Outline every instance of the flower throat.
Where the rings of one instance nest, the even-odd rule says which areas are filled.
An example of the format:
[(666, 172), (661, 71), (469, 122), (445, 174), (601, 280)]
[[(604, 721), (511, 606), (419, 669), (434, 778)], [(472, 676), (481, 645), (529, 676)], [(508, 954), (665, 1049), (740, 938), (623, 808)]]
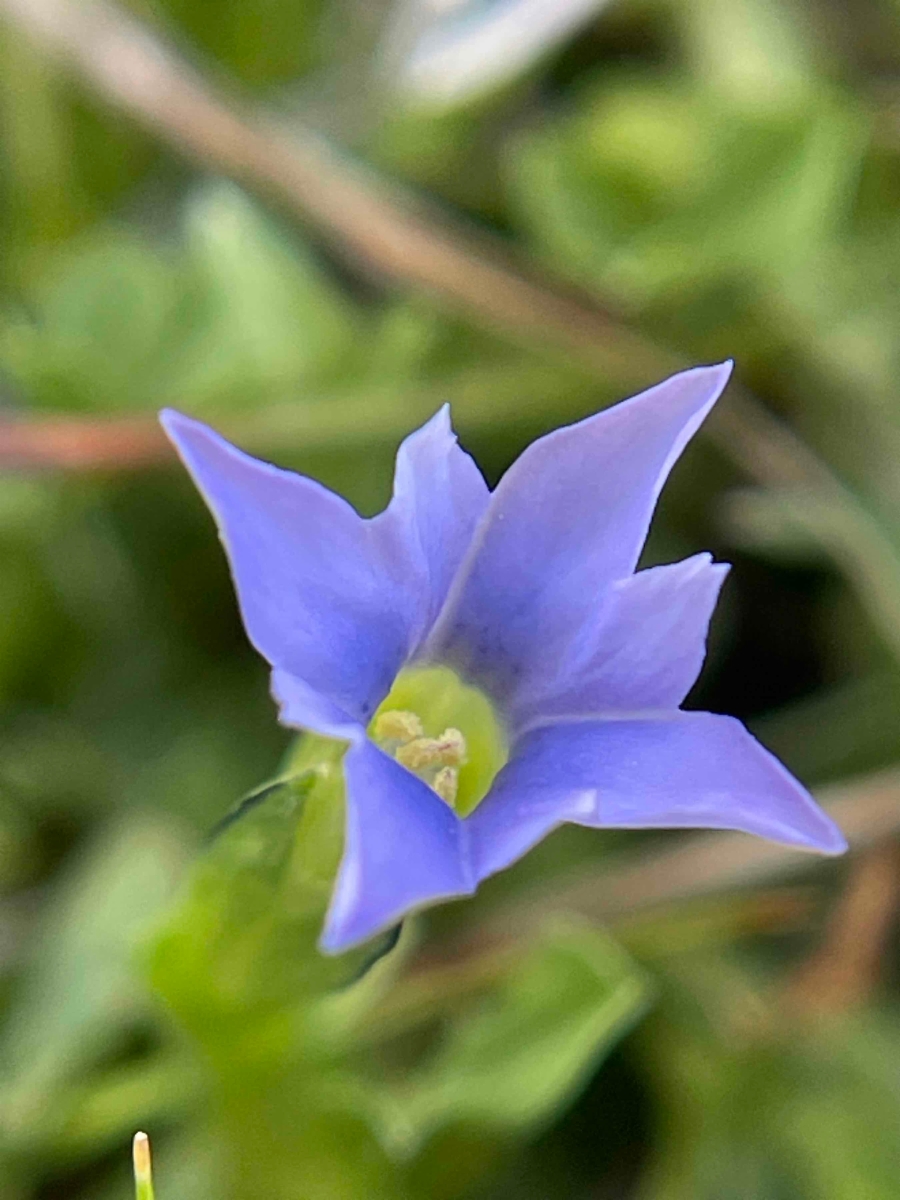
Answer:
[(378, 709), (369, 728), (370, 736), (383, 750), (420, 778), (463, 817), (471, 813), (488, 792), (495, 776), (508, 759), (507, 739), (501, 722), (492, 704), (480, 690), (464, 684), (454, 672), (444, 667), (408, 668), (399, 674), (390, 692)]

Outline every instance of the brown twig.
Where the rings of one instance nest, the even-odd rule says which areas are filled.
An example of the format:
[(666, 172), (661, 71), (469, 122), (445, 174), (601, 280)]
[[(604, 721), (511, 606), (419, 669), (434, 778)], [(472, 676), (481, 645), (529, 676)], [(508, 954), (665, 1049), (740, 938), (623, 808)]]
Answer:
[(388, 182), (344, 155), (297, 121), (286, 122), (244, 103), (235, 93), (225, 96), (142, 24), (103, 0), (0, 0), (0, 10), (51, 52), (74, 67), (95, 90), (193, 159), (282, 199), (361, 266), (389, 280), (416, 287), (448, 305), (518, 338), (536, 338), (575, 349), (601, 363), (604, 370), (653, 378), (677, 368), (678, 360), (592, 303), (514, 263), (502, 241), (455, 222), (414, 193)]
[(42, 470), (98, 471), (130, 469), (158, 462), (168, 454), (169, 448), (157, 421), (142, 415), (123, 417), (61, 417), (0, 420), (0, 468), (29, 471)]
[(841, 1014), (861, 1007), (869, 997), (880, 976), (884, 947), (900, 905), (900, 851), (895, 840), (870, 848), (855, 861), (843, 892), (832, 910), (821, 942), (790, 978), (784, 994), (784, 1002), (789, 1011), (802, 1016)]
[[(447, 213), (345, 156), (295, 120), (289, 125), (215, 88), (148, 29), (104, 0), (0, 0), (0, 11), (75, 69), (96, 91), (195, 160), (278, 197), (332, 241), (337, 251), (387, 280), (416, 287), (447, 307), (465, 314), (517, 340), (562, 347), (604, 375), (614, 374), (634, 382), (650, 382), (684, 365), (679, 357), (616, 319), (596, 301), (514, 259), (507, 244), (450, 218)], [(823, 487), (836, 483), (827, 468), (751, 398), (732, 387), (729, 400), (708, 428), (724, 451), (760, 482)]]

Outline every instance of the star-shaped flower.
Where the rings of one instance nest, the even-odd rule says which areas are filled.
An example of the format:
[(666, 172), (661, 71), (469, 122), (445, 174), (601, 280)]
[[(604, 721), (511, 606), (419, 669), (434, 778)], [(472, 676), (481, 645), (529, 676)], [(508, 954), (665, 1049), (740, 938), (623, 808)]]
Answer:
[[(667, 473), (722, 391), (732, 368), (728, 363), (685, 371), (623, 403), (541, 438), (525, 451), (491, 494), (474, 462), (456, 443), (446, 406), (398, 449), (392, 501), (381, 515), (364, 520), (342, 499), (312, 480), (249, 457), (197, 421), (167, 410), (162, 421), (219, 524), (249, 638), (272, 667), (272, 686), (283, 724), (345, 740), (346, 829), (344, 853), (323, 935), (323, 947), (334, 952), (361, 941), (424, 904), (472, 893), (482, 879), (510, 865), (560, 823), (623, 828), (700, 827), (741, 830), (829, 854), (845, 850), (843, 835), (798, 782), (734, 718), (679, 708), (704, 662), (706, 629), (727, 569), (704, 553), (674, 564), (634, 572)], [(451, 726), (427, 729), (415, 699), (449, 686)]]

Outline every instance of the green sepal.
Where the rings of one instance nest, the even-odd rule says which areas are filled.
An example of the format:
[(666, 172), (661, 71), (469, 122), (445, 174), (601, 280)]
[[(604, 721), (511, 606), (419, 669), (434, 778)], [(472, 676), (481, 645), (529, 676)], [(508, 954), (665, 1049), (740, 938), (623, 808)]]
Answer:
[(272, 1049), (291, 1039), (298, 1014), (309, 1001), (354, 981), (396, 938), (390, 934), (370, 945), (337, 957), (321, 954), (318, 944), (342, 850), (344, 813), (343, 743), (310, 736), (302, 738), (288, 762), (289, 775), (250, 794), (220, 825), (191, 872), (181, 898), (154, 940), (150, 955), (150, 979), (182, 1023), (208, 1048), (234, 1056), (240, 1047), (260, 1050), (274, 1038)]

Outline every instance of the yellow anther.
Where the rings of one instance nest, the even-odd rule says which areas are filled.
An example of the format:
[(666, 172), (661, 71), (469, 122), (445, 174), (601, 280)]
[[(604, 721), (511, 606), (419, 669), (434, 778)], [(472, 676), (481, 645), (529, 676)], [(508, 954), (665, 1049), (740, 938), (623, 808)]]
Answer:
[(396, 752), (395, 756), (398, 762), (413, 772), (418, 772), (442, 765), (442, 759), (438, 739), (419, 737), (399, 747)]
[(465, 762), (467, 749), (465, 739), (460, 730), (451, 727), (444, 730), (437, 740), (438, 746), (441, 756), (440, 760), (443, 766), (458, 767)]
[(420, 718), (414, 713), (401, 710), (390, 710), (380, 714), (374, 722), (373, 733), (374, 739), (378, 742), (395, 742), (403, 745), (416, 739), (423, 737), (424, 730)]
[(388, 709), (376, 717), (371, 728), (371, 735), (377, 744), (403, 766), (418, 776), (452, 807), (456, 799), (459, 787), (459, 769), (467, 760), (467, 748), (464, 736), (458, 728), (448, 727), (437, 737), (426, 737), (421, 719), (415, 712), (401, 709)]
[[(466, 684), (448, 667), (405, 667), (397, 677), (391, 690), (374, 714), (368, 728), (368, 734), (381, 751), (415, 775), (424, 785), (449, 798), (456, 791), (453, 808), (461, 817), (467, 817), (487, 794), (495, 776), (507, 759), (506, 734), (500, 715), (484, 694)], [(452, 783), (449, 775), (439, 775), (445, 767), (457, 773)]]
[(397, 748), (395, 756), (400, 763), (414, 772), (426, 771), (438, 767), (457, 767), (465, 761), (466, 749), (465, 739), (458, 729), (448, 728), (437, 738), (418, 737)]
[(458, 788), (458, 771), (452, 767), (446, 766), (438, 771), (433, 782), (433, 789), (439, 797), (452, 807), (456, 799)]

